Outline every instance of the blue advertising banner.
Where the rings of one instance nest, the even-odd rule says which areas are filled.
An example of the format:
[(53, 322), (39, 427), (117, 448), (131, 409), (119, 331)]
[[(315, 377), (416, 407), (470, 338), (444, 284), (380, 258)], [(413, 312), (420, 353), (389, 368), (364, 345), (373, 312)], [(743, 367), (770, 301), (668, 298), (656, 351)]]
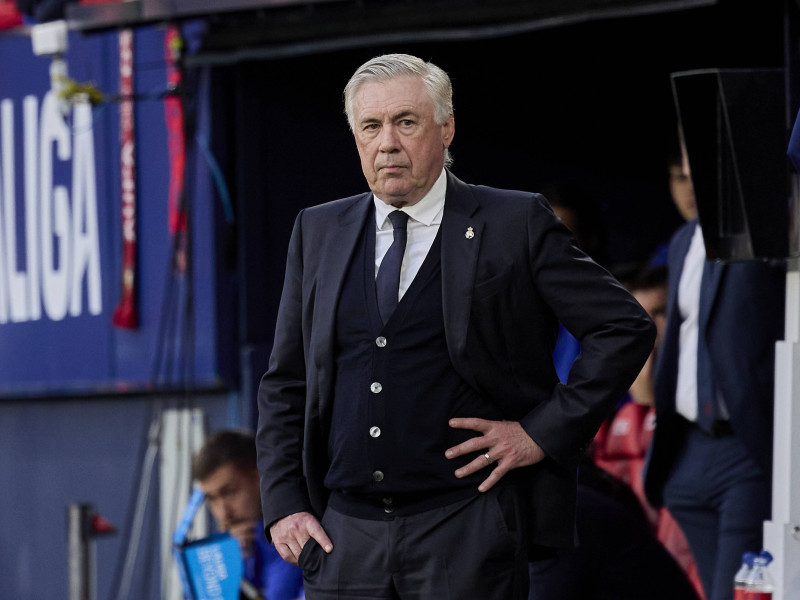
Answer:
[(244, 571), (242, 557), (238, 541), (228, 533), (220, 533), (200, 539), (187, 542), (187, 535), (197, 512), (205, 498), (201, 488), (195, 488), (173, 535), (173, 552), (180, 575), (185, 600), (238, 600), (241, 583)]
[(237, 600), (239, 596), (240, 584), (243, 573), (242, 560), (238, 541), (226, 533), (213, 536), (190, 543), (182, 550), (187, 567), (188, 577), (190, 581), (193, 595), (187, 600)]
[[(185, 206), (192, 235), (173, 226), (176, 177), (180, 176), (165, 108), (169, 81), (169, 47), (165, 42), (165, 28), (152, 27), (125, 32), (131, 45), (120, 52), (120, 31), (81, 35), (70, 33), (63, 63), (34, 53), (30, 37), (21, 32), (0, 34), (0, 213), (0, 397), (123, 391), (175, 386), (213, 386), (220, 383), (215, 274), (214, 197), (206, 160), (190, 152), (185, 155), (189, 197)], [(135, 277), (136, 327), (114, 325), (113, 315)], [(200, 133), (207, 106), (201, 84), (192, 101)], [(92, 101), (79, 94), (66, 101), (56, 93), (66, 83), (72, 90), (84, 91)], [(126, 74), (133, 93), (119, 94)], [(121, 111), (126, 105), (131, 112), (121, 128)]]

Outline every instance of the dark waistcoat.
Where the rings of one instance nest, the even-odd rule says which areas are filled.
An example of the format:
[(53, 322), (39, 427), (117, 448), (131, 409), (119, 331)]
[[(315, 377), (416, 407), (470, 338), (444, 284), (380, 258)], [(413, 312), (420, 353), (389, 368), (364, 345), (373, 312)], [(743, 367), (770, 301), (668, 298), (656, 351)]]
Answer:
[(441, 242), (438, 234), (421, 268), (387, 323), (383, 325), (378, 311), (374, 278), (374, 220), (368, 219), (366, 230), (348, 268), (336, 314), (336, 381), (329, 446), (331, 466), (324, 483), (339, 499), (343, 497), (421, 510), (472, 494), (488, 473), (484, 469), (469, 478), (456, 479), (454, 470), (479, 454), (450, 460), (445, 458), (445, 450), (473, 436), (475, 432), (450, 428), (447, 421), (452, 417), (503, 418), (498, 410), (469, 387), (453, 368), (446, 345), (442, 301), (440, 257)]

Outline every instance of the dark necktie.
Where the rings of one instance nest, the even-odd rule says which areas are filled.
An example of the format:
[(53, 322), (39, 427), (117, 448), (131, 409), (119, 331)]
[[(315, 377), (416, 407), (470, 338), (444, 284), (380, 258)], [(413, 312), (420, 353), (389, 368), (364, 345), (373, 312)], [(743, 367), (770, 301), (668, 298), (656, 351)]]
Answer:
[(376, 286), (379, 309), (382, 320), (386, 323), (395, 309), (398, 303), (400, 273), (407, 240), (407, 228), (408, 215), (402, 211), (396, 210), (387, 215), (393, 226), (393, 242), (382, 260), (376, 279)]

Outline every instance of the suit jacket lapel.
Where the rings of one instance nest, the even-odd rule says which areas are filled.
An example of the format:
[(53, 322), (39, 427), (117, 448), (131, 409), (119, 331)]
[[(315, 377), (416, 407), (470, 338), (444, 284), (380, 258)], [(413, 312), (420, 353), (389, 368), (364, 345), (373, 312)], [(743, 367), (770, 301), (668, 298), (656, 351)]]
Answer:
[[(679, 330), (682, 319), (679, 313), (678, 292), (684, 264), (698, 222), (694, 221), (682, 227), (676, 235), (670, 250), (669, 271), (669, 306), (667, 320), (667, 327), (659, 355), (657, 373), (676, 373), (679, 348)], [(714, 301), (717, 295), (725, 268), (720, 264), (704, 260), (699, 303), (698, 327), (700, 335), (705, 336)], [(674, 406), (674, 376), (670, 376), (670, 386), (666, 388), (664, 396), (670, 406)], [(656, 381), (664, 382), (667, 378), (656, 375)]]
[(656, 364), (655, 391), (658, 399), (656, 403), (657, 415), (674, 412), (675, 402), (676, 376), (679, 348), (679, 336), (681, 319), (678, 298), (678, 291), (685, 261), (697, 224), (696, 220), (682, 226), (675, 234), (670, 244), (668, 259), (668, 309), (666, 330), (660, 348)]
[[(441, 227), (442, 239), (441, 260), (443, 307), (446, 339), (451, 359), (457, 368), (462, 364), (465, 353), (467, 331), (481, 238), (484, 222), (477, 215), (479, 207), (468, 186), (448, 172), (448, 178), (444, 214)], [(466, 369), (457, 369), (463, 373)]]
[(668, 264), (669, 276), (670, 316), (672, 317), (671, 322), (679, 323), (681, 319), (677, 316), (678, 306), (678, 290), (685, 260), (697, 225), (697, 221), (692, 221), (691, 226), (687, 225), (683, 227), (675, 237), (674, 244), (669, 256), (670, 260)]
[(720, 285), (725, 269), (723, 264), (707, 260), (704, 263), (701, 285), (699, 304), (699, 309), (698, 326), (701, 332), (705, 334), (707, 330), (711, 313)]
[[(444, 213), (441, 227), (442, 241), (441, 259), (443, 306), (446, 339), (451, 358), (457, 367), (463, 362), (473, 289), (484, 221), (476, 215), (480, 207), (468, 187), (449, 172)], [(333, 370), (333, 338), (336, 312), (345, 274), (367, 217), (371, 214), (372, 195), (368, 193), (359, 197), (339, 214), (335, 236), (326, 236), (327, 242), (319, 266), (318, 275), (317, 306), (333, 307), (331, 310), (316, 311), (314, 315), (313, 340), (314, 363), (318, 371), (320, 390), (320, 410), (323, 415), (327, 413), (332, 397)]]
[(336, 312), (347, 269), (362, 232), (365, 221), (372, 212), (372, 193), (367, 193), (358, 197), (341, 211), (327, 236), (320, 232), (313, 232), (325, 241), (321, 252), (316, 282), (318, 283), (316, 306), (326, 308), (314, 311), (312, 348), (314, 364), (317, 369), (320, 394), (320, 413), (327, 418), (333, 391), (334, 353), (333, 349)]

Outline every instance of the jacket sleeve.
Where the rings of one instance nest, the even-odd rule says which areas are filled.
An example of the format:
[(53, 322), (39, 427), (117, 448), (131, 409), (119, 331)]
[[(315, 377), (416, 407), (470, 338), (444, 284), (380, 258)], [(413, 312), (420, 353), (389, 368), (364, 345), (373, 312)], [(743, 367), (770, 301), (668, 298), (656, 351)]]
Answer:
[(275, 336), (268, 369), (261, 379), (257, 399), (259, 415), (256, 439), (263, 516), (267, 535), (270, 525), (277, 520), (294, 513), (311, 510), (302, 462), (306, 397), (306, 372), (303, 319), (303, 240), (301, 211), (296, 220), (289, 245), (283, 291), (279, 307)]
[(560, 321), (580, 342), (580, 354), (571, 367), (567, 382), (556, 385), (549, 400), (539, 404), (521, 420), (521, 424), (531, 437), (556, 461), (565, 465), (573, 465), (595, 434), (604, 420), (635, 379), (653, 348), (655, 337), (655, 325), (639, 303), (609, 272), (592, 260), (577, 247), (567, 229), (556, 219), (543, 197), (537, 195), (529, 214), (528, 233), (530, 273), (538, 293)]

